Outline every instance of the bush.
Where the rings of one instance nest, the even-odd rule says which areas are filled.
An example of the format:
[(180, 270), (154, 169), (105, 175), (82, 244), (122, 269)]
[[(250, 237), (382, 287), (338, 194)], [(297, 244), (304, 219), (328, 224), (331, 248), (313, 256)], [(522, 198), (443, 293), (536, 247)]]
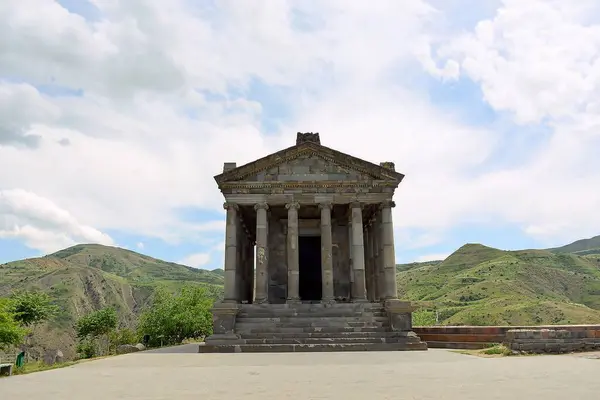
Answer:
[(116, 348), (121, 345), (130, 344), (135, 345), (140, 341), (138, 336), (136, 332), (128, 328), (124, 328), (114, 331), (109, 334), (110, 349), (112, 352), (116, 351)]
[(76, 350), (80, 359), (87, 359), (95, 357), (97, 354), (97, 345), (94, 339), (90, 338), (86, 338), (79, 341), (77, 345)]
[(481, 351), (483, 354), (490, 355), (499, 355), (508, 356), (512, 354), (511, 350), (506, 347), (503, 345), (496, 344), (491, 347)]
[(185, 339), (196, 339), (212, 334), (212, 316), (210, 312), (214, 297), (203, 287), (189, 285), (182, 288), (181, 292), (175, 295), (162, 288), (157, 289), (154, 295), (151, 307), (141, 314), (138, 329), (139, 337), (146, 335), (150, 336), (149, 346), (180, 344)]

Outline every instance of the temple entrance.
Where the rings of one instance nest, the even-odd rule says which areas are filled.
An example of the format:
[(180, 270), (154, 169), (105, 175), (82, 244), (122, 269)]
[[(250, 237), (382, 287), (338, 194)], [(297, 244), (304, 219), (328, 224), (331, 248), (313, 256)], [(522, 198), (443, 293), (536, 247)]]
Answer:
[(321, 240), (320, 236), (299, 236), (299, 296), (302, 301), (319, 301), (322, 297), (321, 253)]

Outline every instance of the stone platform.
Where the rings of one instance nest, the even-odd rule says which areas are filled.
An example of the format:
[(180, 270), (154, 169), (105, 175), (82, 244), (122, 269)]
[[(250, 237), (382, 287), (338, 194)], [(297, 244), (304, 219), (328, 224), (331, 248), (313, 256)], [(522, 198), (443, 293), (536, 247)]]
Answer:
[[(299, 352), (354, 351), (382, 351), (427, 350), (427, 345), (412, 332), (410, 324), (410, 313), (408, 317), (408, 324), (397, 324), (398, 315), (381, 303), (338, 303), (336, 304), (296, 304), (232, 305), (233, 311), (218, 313), (227, 307), (217, 307), (213, 312), (218, 320), (224, 314), (224, 320), (215, 322), (215, 327), (226, 328), (208, 338), (204, 344), (200, 346), (199, 352)], [(235, 314), (234, 320), (226, 320)]]

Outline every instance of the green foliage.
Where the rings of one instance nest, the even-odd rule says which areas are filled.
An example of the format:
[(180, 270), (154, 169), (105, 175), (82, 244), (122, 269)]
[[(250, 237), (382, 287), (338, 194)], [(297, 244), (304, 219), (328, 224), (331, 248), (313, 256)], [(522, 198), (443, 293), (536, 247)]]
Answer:
[(416, 311), (412, 313), (412, 322), (414, 326), (432, 326), (436, 324), (436, 316), (434, 311), (426, 310), (422, 309)]
[(20, 326), (11, 310), (12, 305), (10, 300), (4, 298), (0, 298), (0, 349), (1, 349), (22, 343), (24, 338), (27, 333), (26, 329)]
[(96, 356), (98, 352), (98, 346), (96, 338), (87, 337), (82, 339), (77, 343), (76, 350), (77, 354), (80, 359), (87, 359), (92, 358)]
[(210, 311), (213, 299), (205, 288), (193, 286), (184, 286), (178, 294), (173, 294), (163, 289), (159, 289), (155, 292), (151, 307), (141, 314), (138, 327), (139, 336), (150, 335), (150, 346), (157, 346), (161, 344), (179, 344), (185, 339), (207, 336), (212, 332), (212, 317)]
[(76, 324), (76, 330), (78, 338), (93, 337), (97, 337), (101, 335), (107, 335), (116, 328), (118, 321), (117, 315), (115, 309), (111, 307), (109, 307), (91, 313), (79, 319)]
[(31, 326), (48, 320), (55, 316), (58, 312), (58, 307), (52, 303), (52, 300), (48, 294), (40, 291), (17, 291), (11, 298), (11, 310), (18, 322), (25, 326)]
[(511, 350), (503, 345), (497, 344), (483, 350), (481, 350), (481, 353), (488, 355), (497, 355), (508, 356), (512, 355), (512, 354)]
[(138, 334), (134, 330), (127, 328), (123, 328), (114, 331), (109, 334), (110, 347), (112, 351), (115, 351), (117, 347), (121, 345), (130, 344), (134, 345), (140, 342), (140, 338)]

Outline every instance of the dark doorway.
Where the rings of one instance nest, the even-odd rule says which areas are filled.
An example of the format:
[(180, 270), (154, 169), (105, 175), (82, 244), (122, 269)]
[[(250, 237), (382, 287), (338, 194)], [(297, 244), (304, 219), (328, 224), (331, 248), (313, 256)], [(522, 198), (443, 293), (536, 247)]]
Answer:
[(320, 236), (299, 236), (299, 293), (301, 301), (320, 301), (322, 297), (321, 254), (321, 240)]

